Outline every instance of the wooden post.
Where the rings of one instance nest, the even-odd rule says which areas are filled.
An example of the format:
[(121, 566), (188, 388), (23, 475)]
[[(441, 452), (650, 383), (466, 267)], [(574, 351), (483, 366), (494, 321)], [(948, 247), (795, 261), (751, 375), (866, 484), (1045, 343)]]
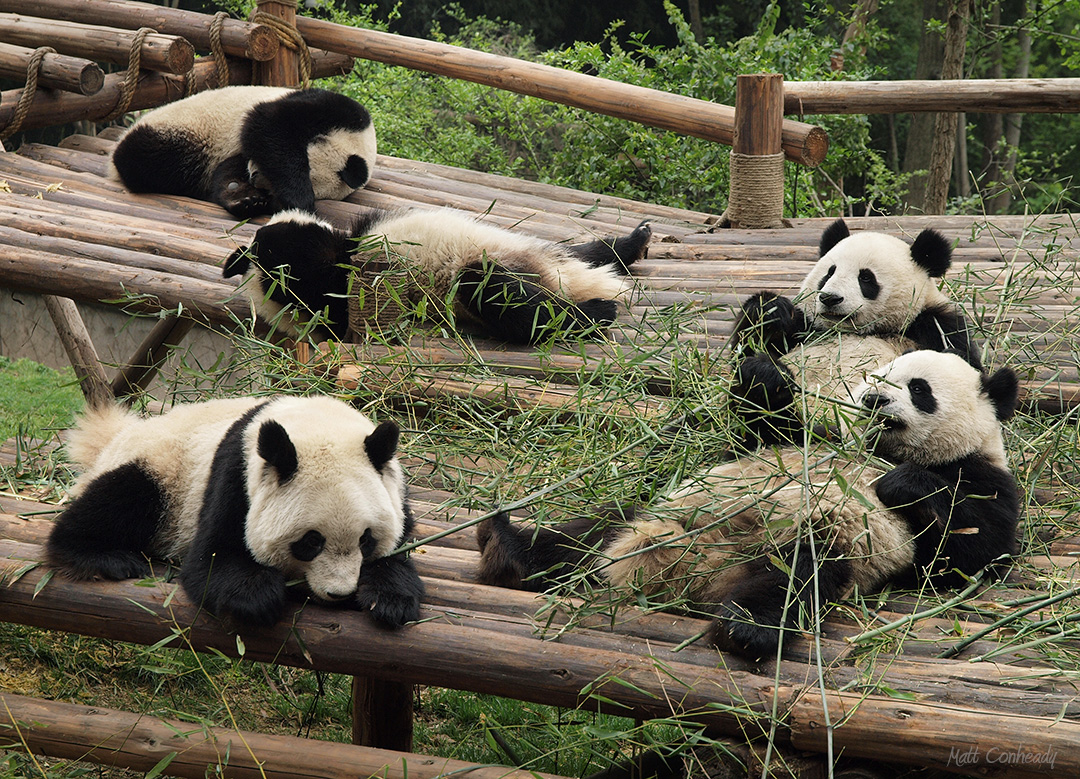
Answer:
[[(253, 83), (262, 85), (295, 87), (300, 85), (298, 54), (285, 45), (280, 45), (276, 54), (272, 59), (255, 63), (253, 70)], [(253, 21), (260, 21), (263, 15), (276, 18), (294, 28), (296, 20), (296, 0), (257, 0), (257, 11)]]
[(145, 390), (173, 348), (179, 345), (194, 325), (194, 320), (170, 315), (161, 320), (146, 337), (127, 364), (117, 375), (112, 384), (112, 391), (116, 398), (126, 398)]
[(47, 294), (42, 297), (49, 313), (56, 327), (58, 334), (80, 383), (80, 388), (90, 407), (101, 407), (112, 403), (114, 399), (108, 380), (74, 300)]
[(407, 752), (412, 751), (413, 731), (413, 720), (412, 713), (414, 689), (412, 684), (365, 675), (353, 677), (352, 692), (353, 744)]
[[(53, 89), (59, 89), (83, 95), (92, 95), (100, 91), (104, 83), (104, 73), (99, 65), (91, 60), (58, 54), (45, 54), (42, 60), (38, 80), (38, 86)], [(24, 82), (27, 76), (27, 69), (35, 50), (31, 48), (0, 42), (0, 76)]]
[(753, 74), (737, 76), (734, 135), (731, 156), (731, 173), (729, 203), (724, 216), (732, 228), (771, 228), (782, 226), (784, 183), (784, 154), (782, 144), (783, 106), (783, 78), (781, 74)]

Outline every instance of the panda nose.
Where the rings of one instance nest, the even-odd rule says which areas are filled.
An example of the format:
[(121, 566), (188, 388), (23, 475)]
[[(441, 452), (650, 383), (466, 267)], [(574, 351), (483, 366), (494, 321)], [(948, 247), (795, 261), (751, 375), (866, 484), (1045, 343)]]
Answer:
[(820, 293), (819, 298), (820, 302), (826, 307), (831, 308), (836, 306), (843, 302), (844, 298), (843, 296), (832, 293)]
[(862, 397), (862, 405), (868, 409), (878, 409), (890, 404), (890, 399), (886, 396), (876, 393), (868, 393)]

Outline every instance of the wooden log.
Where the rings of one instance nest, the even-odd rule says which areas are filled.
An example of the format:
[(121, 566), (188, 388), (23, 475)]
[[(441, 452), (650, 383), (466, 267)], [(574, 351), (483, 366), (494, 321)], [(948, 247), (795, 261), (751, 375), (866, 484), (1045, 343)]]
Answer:
[(352, 690), (352, 741), (357, 745), (408, 752), (412, 750), (413, 734), (413, 708), (414, 686), (406, 682), (385, 680), (379, 677), (360, 674), (353, 677)]
[(782, 151), (783, 79), (780, 74), (749, 74), (737, 76), (735, 135), (732, 148), (730, 194), (725, 216), (726, 223), (737, 228), (761, 229), (782, 227), (784, 187), (784, 162), (780, 155)]
[(172, 274), (146, 271), (138, 268), (125, 268), (107, 263), (0, 245), (0, 287), (44, 294), (55, 294), (87, 302), (117, 301), (129, 296), (122, 304), (126, 310), (156, 312), (177, 308), (182, 305), (191, 316), (203, 318), (211, 324), (230, 326), (234, 321), (233, 316), (243, 318), (251, 315), (246, 301), (231, 299), (235, 294), (235, 287), (205, 282)]
[(732, 150), (736, 153), (755, 156), (778, 154), (782, 151), (782, 128), (784, 81), (781, 74), (748, 74), (737, 76), (737, 85), (735, 111), (736, 117)]
[[(256, 63), (253, 69), (253, 83), (263, 85), (285, 87), (295, 87), (300, 85), (299, 55), (296, 51), (282, 44), (273, 58)], [(256, 14), (263, 14), (286, 25), (295, 26), (296, 16), (296, 0), (256, 0)]]
[[(932, 766), (969, 776), (1022, 778), (1080, 776), (1080, 724), (1071, 721), (1018, 715), (984, 717), (959, 707), (913, 701), (890, 700), (848, 693), (831, 692), (823, 696), (815, 692), (801, 691), (789, 710), (792, 746), (822, 752), (830, 741), (847, 756), (872, 758), (881, 761)], [(829, 713), (828, 720), (824, 715), (826, 705)]]
[[(450, 45), (371, 30), (349, 27), (306, 17), (297, 17), (297, 28), (309, 44), (355, 57), (372, 60), (479, 83), (673, 131), (731, 145), (734, 133), (734, 107), (727, 106), (538, 64)], [(826, 156), (828, 145), (827, 135), (822, 128), (789, 120), (783, 120), (783, 147), (788, 159), (812, 167), (820, 164)]]
[[(41, 62), (38, 77), (38, 86), (89, 95), (97, 93), (104, 84), (104, 73), (98, 64), (86, 59), (59, 54), (45, 54)], [(30, 61), (34, 53), (34, 49), (0, 42), (0, 77), (12, 79), (25, 82)]]
[(1080, 113), (1080, 78), (1056, 79), (996, 79), (864, 81), (785, 82), (784, 111), (787, 115), (833, 114), (887, 114), (917, 112), (1038, 113), (1047, 112)]
[[(100, 119), (110, 114), (116, 107), (124, 77), (122, 73), (106, 75), (104, 87), (96, 95), (84, 96), (63, 92), (38, 92), (23, 125), (23, 130), (56, 125), (72, 121)], [(135, 111), (153, 107), (182, 98), (185, 94), (183, 78), (152, 72), (142, 74), (128, 110)], [(350, 58), (330, 53), (313, 52), (313, 79), (339, 74)], [(211, 59), (200, 59), (195, 64), (196, 91), (216, 86), (216, 65)], [(22, 89), (0, 92), (0, 129), (11, 123)], [(251, 62), (230, 60), (228, 64), (230, 83), (251, 83)]]
[(95, 706), (91, 707), (3, 693), (0, 697), (0, 732), (11, 747), (66, 760), (82, 760), (146, 772), (168, 759), (164, 775), (201, 779), (209, 774), (237, 779), (354, 779), (359, 776), (389, 779), (435, 779), (464, 774), (473, 779), (558, 779), (552, 775), (505, 767), (473, 764), (457, 760), (286, 736), (270, 735), (224, 727), (213, 727)]
[[(182, 36), (203, 52), (211, 50), (210, 27), (212, 17), (202, 13), (131, 0), (4, 0), (4, 8), (12, 12), (88, 24), (103, 24), (118, 28), (131, 29), (150, 27), (162, 34)], [(272, 59), (280, 47), (277, 35), (270, 27), (227, 18), (223, 24), (221, 34), (222, 48), (227, 55), (258, 61)]]
[(44, 302), (78, 380), (81, 391), (90, 407), (105, 407), (114, 401), (109, 382), (91, 339), (76, 305), (71, 299), (50, 295), (43, 295)]
[[(9, 43), (30, 47), (41, 45), (45, 42), (60, 53), (127, 66), (135, 35), (132, 31), (95, 25), (45, 19), (12, 13), (0, 13), (0, 38)], [(139, 64), (141, 69), (181, 75), (189, 71), (194, 61), (194, 49), (188, 41), (181, 37), (151, 33), (142, 40)]]

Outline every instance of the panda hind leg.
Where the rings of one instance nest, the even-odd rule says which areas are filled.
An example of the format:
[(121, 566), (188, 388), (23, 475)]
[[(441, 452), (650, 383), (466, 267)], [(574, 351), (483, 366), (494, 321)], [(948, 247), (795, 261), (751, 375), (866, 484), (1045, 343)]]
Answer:
[(531, 344), (555, 337), (580, 336), (613, 323), (617, 315), (617, 304), (614, 300), (596, 299), (575, 303), (559, 296), (526, 275), (512, 272), (495, 263), (478, 262), (465, 267), (459, 275), (457, 295), (467, 309), (480, 319), (489, 333), (511, 343)]
[(815, 559), (808, 544), (792, 544), (778, 551), (778, 556), (788, 564), (788, 570), (779, 569), (766, 555), (742, 564), (743, 570), (738, 582), (714, 608), (717, 617), (706, 638), (717, 647), (751, 659), (762, 659), (775, 655), (782, 633), (797, 627), (801, 616), (808, 617), (813, 609), (815, 588), (819, 603), (824, 604), (843, 596), (851, 579), (851, 562), (842, 558)]
[(610, 265), (623, 274), (629, 273), (629, 266), (647, 256), (647, 250), (653, 232), (647, 222), (643, 222), (628, 235), (612, 239), (597, 240), (582, 244), (569, 246), (568, 250), (593, 267), (601, 267)]
[(536, 528), (512, 524), (507, 513), (501, 512), (477, 525), (477, 542), (482, 555), (476, 579), (483, 584), (532, 591), (542, 591), (556, 582), (562, 575), (588, 567), (598, 547), (605, 546), (624, 524), (633, 520), (633, 509), (629, 507), (611, 507), (595, 515), (574, 519), (553, 528)]
[(154, 535), (166, 511), (166, 497), (155, 479), (139, 465), (130, 463), (104, 473), (92, 481), (55, 521), (46, 546), (47, 561), (54, 568), (70, 578), (84, 580), (99, 578), (117, 580), (149, 576), (152, 572), (148, 559)]
[(226, 159), (213, 170), (211, 178), (211, 198), (239, 220), (274, 213), (273, 198), (270, 192), (254, 185), (250, 180), (246, 159), (239, 154)]

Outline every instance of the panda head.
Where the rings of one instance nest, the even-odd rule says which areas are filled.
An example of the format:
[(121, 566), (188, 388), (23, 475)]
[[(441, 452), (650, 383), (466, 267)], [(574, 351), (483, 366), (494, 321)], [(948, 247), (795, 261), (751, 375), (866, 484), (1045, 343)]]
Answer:
[(981, 372), (956, 353), (921, 350), (906, 353), (874, 373), (856, 391), (854, 397), (866, 413), (879, 422), (877, 451), (891, 460), (929, 466), (947, 464), (975, 454), (981, 455), (1000, 468), (1008, 468), (1000, 425), (1014, 414), (1018, 400), (1018, 381), (1012, 370), (1003, 367), (990, 376)]
[(837, 220), (824, 231), (819, 246), (819, 260), (804, 280), (797, 303), (815, 328), (867, 334), (900, 332), (926, 309), (947, 304), (948, 300), (933, 281), (944, 275), (951, 263), (951, 247), (943, 235), (931, 229), (924, 229), (910, 246), (898, 238), (886, 234), (870, 232), (851, 234), (843, 220)]
[(326, 312), (326, 327), (340, 340), (348, 320), (345, 293), (348, 288), (348, 265), (353, 244), (348, 233), (336, 229), (330, 224), (304, 211), (295, 209), (280, 212), (257, 231), (251, 244), (236, 249), (225, 261), (223, 274), (225, 278), (243, 275), (242, 285), (257, 313), (267, 321), (278, 323), (295, 335), (298, 329), (281, 313), (286, 306), (291, 306), (300, 321), (308, 321), (315, 313)]
[(384, 422), (377, 426), (346, 404), (328, 397), (284, 398), (274, 402), (251, 425), (245, 437), (249, 507), (245, 529), (245, 543), (257, 562), (280, 570), (289, 578), (303, 580), (314, 597), (327, 602), (342, 601), (355, 595), (362, 566), (389, 554), (403, 539), (406, 527), (404, 474), (396, 456), (399, 432), (394, 422)]

